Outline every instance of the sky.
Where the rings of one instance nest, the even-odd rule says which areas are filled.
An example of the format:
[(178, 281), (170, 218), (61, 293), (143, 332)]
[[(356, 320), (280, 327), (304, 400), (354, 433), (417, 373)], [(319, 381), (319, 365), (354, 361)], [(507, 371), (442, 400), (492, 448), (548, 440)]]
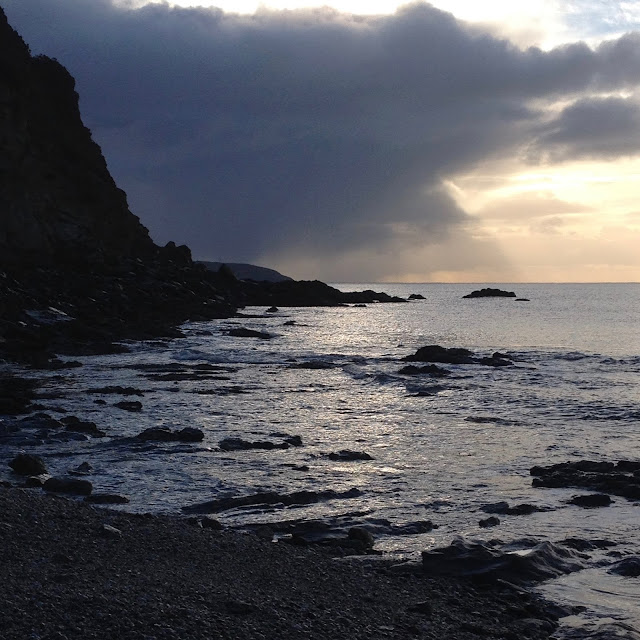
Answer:
[(526, 3), (498, 0), (399, 4), (391, 0), (332, 0), (332, 5), (315, 6), (308, 0), (249, 0), (150, 2), (143, 0), (0, 0), (11, 24), (35, 53), (57, 58), (75, 76), (83, 120), (101, 146), (112, 175), (157, 243), (187, 243), (196, 259), (252, 263), (275, 268), (295, 278), (342, 282), (640, 282), (640, 2), (530, 0)]

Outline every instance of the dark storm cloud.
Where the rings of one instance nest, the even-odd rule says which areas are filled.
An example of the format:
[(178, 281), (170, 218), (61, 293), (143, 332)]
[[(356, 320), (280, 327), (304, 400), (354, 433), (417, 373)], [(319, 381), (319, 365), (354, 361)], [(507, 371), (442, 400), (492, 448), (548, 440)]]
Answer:
[(242, 261), (288, 254), (338, 257), (367, 249), (380, 259), (398, 250), (442, 242), (457, 234), (472, 248), (466, 215), (440, 187), (441, 179), (499, 154), (516, 155), (535, 140), (536, 154), (556, 153), (559, 144), (567, 155), (593, 140), (592, 131), (581, 130), (580, 102), (565, 110), (549, 129), (542, 128), (545, 104), (561, 98), (579, 100), (583, 92), (634, 87), (640, 80), (640, 41), (634, 34), (592, 50), (580, 43), (549, 51), (523, 50), (456, 21), (452, 16), (424, 4), (410, 5), (391, 17), (353, 17), (330, 10), (283, 12), (262, 11), (253, 16), (230, 15), (214, 9), (179, 9), (156, 3), (133, 11), (115, 7), (109, 0), (2, 0), (9, 18), (35, 51), (57, 57), (76, 76), (83, 115), (105, 153), (115, 179), (128, 192), (131, 205), (158, 241), (188, 242), (198, 257)]
[(553, 161), (582, 158), (612, 159), (626, 155), (631, 156), (640, 154), (640, 104), (632, 99), (610, 98), (588, 98), (577, 101), (567, 107), (545, 128), (544, 132), (533, 146), (533, 154), (537, 152), (547, 159)]

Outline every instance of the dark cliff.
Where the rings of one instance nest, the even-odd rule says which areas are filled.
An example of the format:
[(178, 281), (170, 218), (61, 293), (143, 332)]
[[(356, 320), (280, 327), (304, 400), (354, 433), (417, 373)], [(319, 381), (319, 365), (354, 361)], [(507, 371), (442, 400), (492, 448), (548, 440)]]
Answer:
[(39, 264), (79, 263), (118, 259), (123, 256), (148, 256), (154, 249), (146, 229), (128, 209), (125, 193), (116, 187), (100, 149), (81, 120), (74, 80), (65, 68), (56, 61), (44, 56), (32, 57), (26, 44), (8, 23), (5, 15), (0, 7), (0, 216), (0, 254), (2, 263)]
[(236, 285), (194, 263), (187, 247), (177, 247), (172, 243), (162, 248), (155, 245), (140, 220), (129, 211), (125, 193), (115, 185), (100, 149), (81, 120), (74, 79), (60, 63), (45, 56), (32, 56), (22, 38), (12, 29), (0, 7), (0, 355), (45, 367), (55, 352), (92, 352), (112, 349), (112, 340), (175, 334), (174, 326), (188, 319), (223, 317), (233, 314), (243, 298)]

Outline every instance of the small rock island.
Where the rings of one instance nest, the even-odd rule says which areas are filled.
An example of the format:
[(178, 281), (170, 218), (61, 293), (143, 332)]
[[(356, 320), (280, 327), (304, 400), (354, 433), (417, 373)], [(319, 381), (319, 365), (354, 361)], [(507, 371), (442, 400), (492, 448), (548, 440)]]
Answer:
[(504, 297), (515, 298), (516, 294), (513, 292), (503, 290), (495, 288), (481, 288), (483, 289), (473, 291), (469, 294), (463, 296), (463, 299), (473, 298), (496, 297)]

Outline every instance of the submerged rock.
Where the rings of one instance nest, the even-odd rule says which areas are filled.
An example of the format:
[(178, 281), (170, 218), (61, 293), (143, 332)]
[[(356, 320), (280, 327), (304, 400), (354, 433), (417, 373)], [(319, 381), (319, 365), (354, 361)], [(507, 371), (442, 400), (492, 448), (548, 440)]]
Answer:
[(142, 410), (142, 403), (138, 401), (122, 401), (114, 404), (115, 407), (128, 411), (133, 412), (138, 412)]

